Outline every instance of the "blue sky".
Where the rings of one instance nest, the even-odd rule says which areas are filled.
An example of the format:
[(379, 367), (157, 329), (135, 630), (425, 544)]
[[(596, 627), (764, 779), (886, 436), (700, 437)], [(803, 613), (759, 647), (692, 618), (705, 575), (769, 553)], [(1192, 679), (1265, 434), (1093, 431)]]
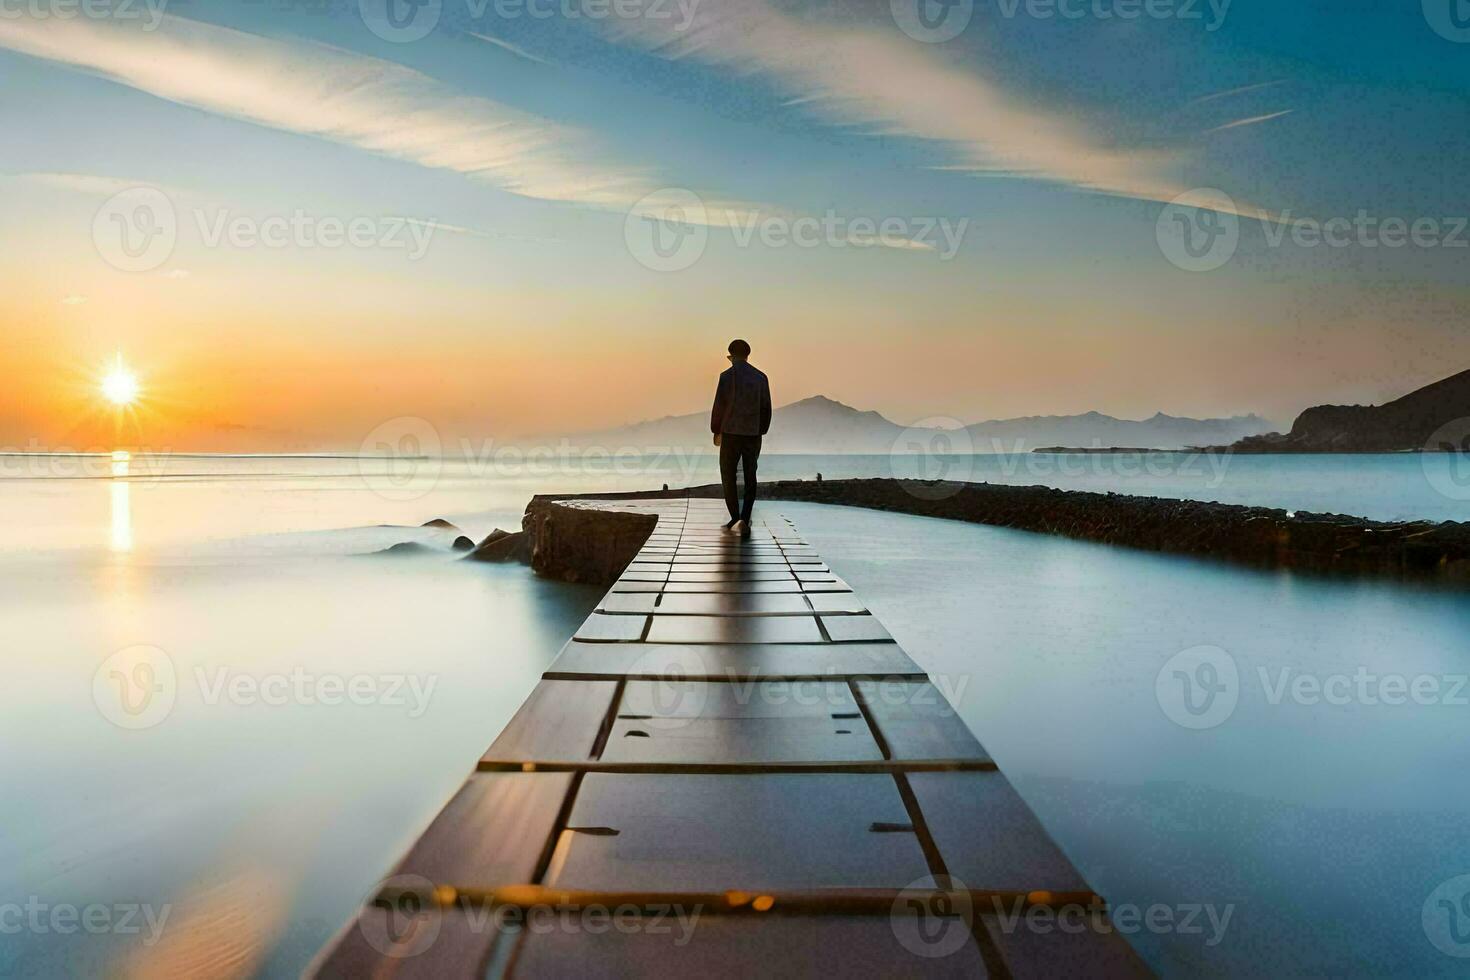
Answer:
[[(178, 437), (200, 439), (210, 426), (257, 427), (261, 438), (345, 441), (386, 414), (407, 412), (508, 434), (698, 409), (728, 334), (749, 334), (783, 401), (820, 392), (907, 421), (929, 416), (980, 418), (1097, 409), (1119, 415), (1265, 413), (1283, 422), (1312, 402), (1381, 400), (1465, 366), (1470, 234), (1453, 227), (1470, 209), (1462, 176), (1470, 163), (1470, 48), (1425, 3), (1069, 0), (1065, 18), (1044, 3), (955, 0), (968, 26), (940, 43), (901, 30), (906, 1), (621, 0), (622, 18), (598, 0), (532, 2), (540, 17), (507, 0), (397, 9), (418, 40), (385, 40), (382, 0), (305, 4), (195, 2), (97, 7), (102, 15), (61, 17), (60, 0), (0, 12), (1, 238), (16, 285), (0, 303), (7, 353), (31, 359), (33, 385), (4, 438), (54, 432), (45, 377), (121, 350), (172, 397)], [(411, 262), (394, 250), (210, 243), (200, 221), (295, 213), (344, 218), (404, 215), (434, 224), (432, 247)], [(144, 271), (118, 270), (94, 239), (93, 216), (121, 189), (159, 187), (179, 217), (178, 243), (165, 262)], [(1158, 236), (1168, 202), (1199, 187), (1224, 191), (1240, 240), (1225, 263), (1204, 272), (1179, 268)], [(1268, 221), (1355, 217), (1435, 222), (1422, 243), (1272, 244)], [(633, 220), (693, 220), (708, 238), (696, 262), (671, 272), (646, 268), (626, 234)], [(830, 214), (839, 230), (813, 247), (742, 241), (737, 231)], [(488, 391), (444, 366), (493, 363), (519, 380)], [(529, 378), (555, 373), (580, 396), (537, 402)], [(855, 219), (895, 220), (902, 233), (874, 239)], [(672, 192), (695, 194), (703, 214), (671, 213)], [(951, 248), (931, 226), (965, 229)]]

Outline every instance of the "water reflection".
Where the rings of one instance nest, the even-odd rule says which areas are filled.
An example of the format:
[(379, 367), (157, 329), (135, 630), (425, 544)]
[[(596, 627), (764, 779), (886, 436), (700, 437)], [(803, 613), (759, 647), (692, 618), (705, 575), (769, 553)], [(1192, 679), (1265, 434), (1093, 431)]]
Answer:
[(111, 502), (110, 546), (113, 552), (130, 552), (133, 546), (129, 476), (130, 454), (123, 450), (112, 453), (111, 474), (112, 478), (109, 483)]

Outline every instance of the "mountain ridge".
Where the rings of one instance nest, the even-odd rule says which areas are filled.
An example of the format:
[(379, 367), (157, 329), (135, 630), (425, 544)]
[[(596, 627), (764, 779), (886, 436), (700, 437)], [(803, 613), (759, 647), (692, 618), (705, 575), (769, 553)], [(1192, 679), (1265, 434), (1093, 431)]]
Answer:
[[(875, 411), (860, 409), (824, 395), (815, 395), (778, 407), (773, 413), (772, 429), (764, 447), (767, 452), (826, 454), (880, 454), (934, 451), (940, 437), (949, 452), (1024, 452), (1044, 446), (1061, 444), (1093, 448), (1133, 446), (1162, 449), (1180, 449), (1203, 445), (1215, 445), (1269, 432), (1274, 426), (1255, 414), (1214, 419), (1195, 419), (1158, 412), (1144, 420), (1119, 419), (1096, 411), (1075, 415), (1030, 416), (1007, 419), (992, 419), (961, 426), (904, 426)], [(713, 452), (706, 413), (691, 413), (644, 420), (612, 428), (571, 434), (565, 437), (572, 445)]]

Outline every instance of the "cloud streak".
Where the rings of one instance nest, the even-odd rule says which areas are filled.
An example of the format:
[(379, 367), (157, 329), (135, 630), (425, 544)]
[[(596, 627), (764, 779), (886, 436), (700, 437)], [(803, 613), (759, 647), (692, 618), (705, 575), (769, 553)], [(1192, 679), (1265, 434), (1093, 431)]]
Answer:
[(836, 121), (863, 126), (866, 130), (942, 142), (957, 152), (961, 160), (944, 169), (1027, 177), (1106, 194), (1158, 201), (1170, 201), (1187, 189), (1163, 175), (1179, 161), (1176, 152), (1116, 147), (1073, 119), (1025, 105), (987, 80), (950, 63), (931, 47), (913, 42), (893, 28), (824, 24), (789, 16), (762, 0), (726, 0), (701, 7), (692, 29), (681, 33), (653, 19), (615, 25), (621, 40), (638, 43), (669, 59), (693, 58), (739, 72), (765, 74), (780, 83), (795, 104), (804, 104)]
[(464, 95), (404, 66), (313, 43), (277, 40), (170, 15), (156, 32), (142, 32), (104, 21), (0, 19), (0, 46), (90, 72), (166, 100), (280, 130), (310, 135), (426, 166), (456, 172), (526, 197), (616, 207), (637, 199), (650, 182), (646, 171), (600, 160), (591, 135), (526, 113), (485, 97)]
[(1281, 111), (1241, 119), (1206, 130), (1206, 134), (1216, 133), (1238, 128), (1262, 123), (1292, 114), (1295, 110), (1288, 109)]

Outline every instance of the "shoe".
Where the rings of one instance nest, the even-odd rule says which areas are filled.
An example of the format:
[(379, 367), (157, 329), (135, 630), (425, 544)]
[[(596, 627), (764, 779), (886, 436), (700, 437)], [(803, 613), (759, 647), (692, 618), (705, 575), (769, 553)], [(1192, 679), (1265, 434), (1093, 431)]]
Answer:
[(733, 518), (722, 526), (725, 531), (731, 531), (739, 519)]
[(748, 521), (742, 519), (735, 524), (735, 530), (741, 538), (751, 538), (751, 528)]

